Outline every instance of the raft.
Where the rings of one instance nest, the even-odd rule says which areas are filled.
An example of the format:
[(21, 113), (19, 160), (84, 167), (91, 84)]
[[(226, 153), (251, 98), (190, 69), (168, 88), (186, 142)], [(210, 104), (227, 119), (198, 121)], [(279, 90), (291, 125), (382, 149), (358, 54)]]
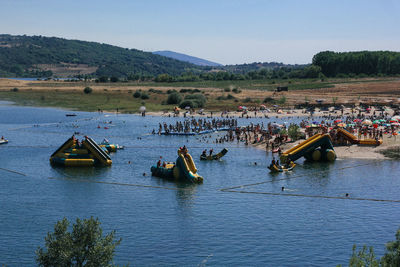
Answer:
[(152, 175), (158, 177), (171, 180), (194, 183), (203, 183), (203, 178), (197, 173), (197, 169), (189, 153), (178, 150), (178, 157), (175, 163), (168, 163), (165, 167), (161, 167), (153, 166), (151, 168)]
[(9, 143), (7, 142), (9, 141), (5, 139), (1, 139), (0, 141), (0, 145), (5, 144)]
[(104, 149), (105, 148), (108, 153), (112, 152), (116, 152), (117, 150), (124, 149), (124, 147), (117, 144), (111, 144), (108, 142), (104, 140), (100, 143), (100, 145), (99, 146)]
[(291, 162), (289, 167), (281, 166), (277, 166), (276, 164), (268, 166), (268, 168), (269, 168), (271, 172), (279, 172), (290, 171), (297, 165), (293, 162)]
[(208, 161), (214, 160), (218, 160), (224, 156), (228, 151), (225, 147), (223, 150), (222, 150), (218, 153), (214, 155), (202, 155), (200, 156), (200, 160), (210, 160)]
[(81, 145), (77, 141), (73, 135), (58, 149), (52, 154), (50, 158), (50, 164), (55, 165), (70, 167), (88, 167), (100, 165), (106, 166), (110, 166), (112, 163), (111, 159), (106, 151), (105, 151), (92, 139), (86, 136)]

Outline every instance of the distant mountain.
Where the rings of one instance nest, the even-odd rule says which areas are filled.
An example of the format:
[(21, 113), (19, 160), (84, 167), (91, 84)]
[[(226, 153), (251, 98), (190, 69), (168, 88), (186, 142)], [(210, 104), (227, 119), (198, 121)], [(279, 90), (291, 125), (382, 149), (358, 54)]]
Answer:
[(31, 36), (17, 36), (0, 34), (0, 77), (38, 77), (49, 76), (68, 77), (80, 75), (109, 76), (123, 77), (134, 76), (153, 76), (164, 73), (175, 76), (190, 71), (196, 73), (202, 71), (202, 67), (196, 65), (147, 52), (134, 49), (129, 49), (100, 43), (65, 39), (53, 37)]
[(222, 66), (221, 64), (213, 62), (203, 59), (196, 57), (191, 56), (184, 54), (171, 51), (156, 51), (152, 53), (155, 54), (182, 61), (187, 62), (200, 66), (213, 66), (211, 67), (218, 66)]

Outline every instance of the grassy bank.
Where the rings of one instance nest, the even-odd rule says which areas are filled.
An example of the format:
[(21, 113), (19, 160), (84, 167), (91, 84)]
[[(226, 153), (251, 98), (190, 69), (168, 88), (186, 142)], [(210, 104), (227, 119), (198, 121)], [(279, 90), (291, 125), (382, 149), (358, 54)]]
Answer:
[(55, 107), (59, 107), (73, 110), (88, 111), (97, 111), (98, 109), (110, 111), (116, 111), (117, 108), (120, 112), (129, 113), (138, 113), (140, 106), (145, 105), (148, 111), (158, 111), (167, 109), (171, 110), (174, 106), (166, 105), (162, 105), (155, 99), (149, 101), (133, 98), (131, 93), (116, 93), (112, 92), (108, 93), (104, 92), (105, 93), (94, 92), (90, 94), (85, 94), (82, 92), (71, 91), (73, 92), (57, 91), (30, 91), (29, 90), (16, 92), (6, 91), (0, 91), (0, 99), (12, 101), (19, 105), (30, 106)]

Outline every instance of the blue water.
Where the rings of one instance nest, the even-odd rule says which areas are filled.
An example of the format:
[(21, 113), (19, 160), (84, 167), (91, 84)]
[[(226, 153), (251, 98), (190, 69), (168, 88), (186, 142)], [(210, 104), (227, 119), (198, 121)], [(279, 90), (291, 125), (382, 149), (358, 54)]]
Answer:
[[(357, 200), (329, 198), (323, 197), (343, 197), (348, 192), (351, 198), (399, 200), (400, 167), (397, 161), (359, 160), (338, 160), (332, 164), (308, 164), (299, 159), (293, 172), (271, 175), (266, 166), (271, 160), (271, 154), (239, 143), (212, 144), (218, 134), (213, 134), (207, 143), (197, 136), (154, 136), (149, 134), (153, 128), (157, 129), (159, 121), (174, 122), (176, 118), (141, 117), (133, 115), (104, 114), (76, 112), (77, 117), (66, 117), (67, 110), (11, 106), (4, 103), (0, 107), (0, 134), (10, 140), (9, 144), (0, 146), (0, 264), (11, 266), (35, 266), (35, 250), (44, 244), (45, 233), (52, 231), (55, 223), (65, 217), (73, 221), (77, 218), (99, 217), (105, 233), (115, 229), (122, 242), (116, 251), (115, 263), (137, 266), (334, 266), (348, 262), (353, 244), (374, 246), (378, 256), (384, 254), (384, 244), (393, 239), (399, 225), (400, 203), (385, 201)], [(49, 156), (75, 132), (90, 136), (99, 142), (105, 137), (111, 142), (126, 146), (125, 150), (112, 154), (113, 164), (111, 168), (52, 168), (49, 163)], [(187, 145), (200, 173), (205, 179), (203, 185), (190, 185), (178, 184), (149, 176), (150, 168), (162, 155), (164, 160), (175, 161), (178, 146)], [(229, 151), (222, 162), (200, 162), (198, 158), (204, 148), (218, 150), (227, 147)], [(268, 123), (268, 119), (240, 119), (239, 124), (243, 125), (257, 121)], [(228, 192), (220, 189), (243, 185)]]

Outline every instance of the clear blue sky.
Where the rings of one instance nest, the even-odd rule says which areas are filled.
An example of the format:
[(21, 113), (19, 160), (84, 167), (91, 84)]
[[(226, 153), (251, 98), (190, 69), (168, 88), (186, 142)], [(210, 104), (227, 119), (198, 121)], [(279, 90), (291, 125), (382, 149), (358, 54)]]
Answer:
[(169, 50), (188, 54), (224, 64), (236, 64), (256, 62), (310, 63), (314, 54), (322, 50), (344, 51), (367, 50), (385, 50), (400, 51), (400, 0), (336, 0), (332, 1), (316, 0), (197, 0), (130, 0), (70, 0), (66, 1), (56, 0), (0, 0), (0, 33), (52, 36), (75, 39), (101, 42), (129, 48), (134, 48), (146, 51)]

